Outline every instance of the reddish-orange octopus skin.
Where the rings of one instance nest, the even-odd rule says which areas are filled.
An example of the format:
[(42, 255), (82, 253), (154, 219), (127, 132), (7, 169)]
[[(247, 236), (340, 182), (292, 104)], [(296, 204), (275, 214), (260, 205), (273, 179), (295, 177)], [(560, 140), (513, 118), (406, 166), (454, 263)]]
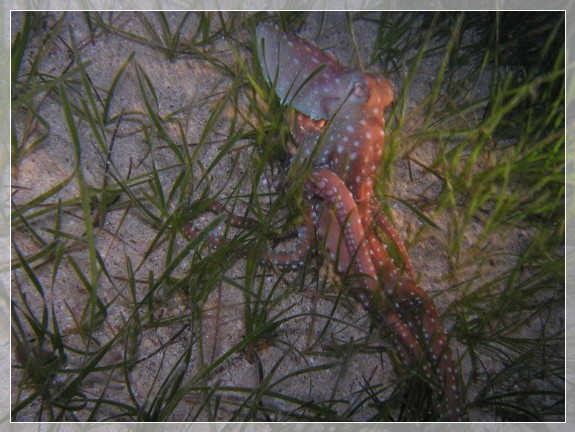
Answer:
[[(311, 158), (315, 167), (305, 185), (310, 201), (320, 199), (313, 206), (311, 219), (333, 260), (339, 274), (360, 274), (359, 286), (353, 291), (366, 308), (373, 312), (391, 334), (399, 356), (406, 365), (424, 362), (424, 371), (432, 382), (435, 394), (441, 401), (438, 408), (443, 420), (458, 421), (466, 420), (456, 368), (436, 309), (426, 292), (416, 283), (413, 269), (403, 243), (394, 228), (380, 211), (374, 196), (374, 183), (382, 152), (384, 137), (384, 111), (394, 99), (391, 85), (385, 77), (353, 71), (344, 67), (334, 58), (303, 39), (267, 24), (260, 24), (256, 30), (258, 59), (266, 80), (283, 103), (298, 111), (293, 134), (299, 146), (293, 162), (301, 165)], [(381, 232), (395, 244), (403, 264), (395, 263), (382, 240)], [(277, 264), (294, 263), (286, 253), (272, 258)], [(311, 232), (305, 230), (303, 242), (307, 247)], [(301, 251), (293, 254), (300, 259)]]

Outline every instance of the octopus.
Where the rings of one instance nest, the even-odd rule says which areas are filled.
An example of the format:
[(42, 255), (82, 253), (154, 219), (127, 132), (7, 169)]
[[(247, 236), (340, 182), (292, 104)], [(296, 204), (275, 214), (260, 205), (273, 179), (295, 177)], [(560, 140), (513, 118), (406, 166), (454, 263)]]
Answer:
[[(297, 147), (291, 166), (309, 167), (304, 187), (309, 213), (306, 222), (297, 229), (298, 238), (295, 249), (289, 252), (270, 250), (269, 259), (275, 266), (296, 268), (302, 263), (315, 237), (322, 243), (337, 273), (351, 284), (351, 292), (371, 315), (373, 320), (388, 334), (399, 359), (408, 368), (422, 368), (432, 389), (433, 397), (441, 421), (467, 421), (457, 369), (439, 316), (432, 300), (416, 281), (415, 273), (405, 247), (398, 233), (382, 211), (373, 189), (383, 150), (385, 131), (384, 113), (394, 100), (392, 85), (383, 75), (350, 70), (339, 63), (337, 59), (296, 35), (282, 31), (276, 26), (264, 23), (256, 28), (257, 58), (266, 82), (284, 105), (293, 108), (296, 112), (292, 133)], [(187, 226), (188, 235), (196, 235), (192, 228)], [(222, 208), (216, 205), (215, 212), (223, 212)]]

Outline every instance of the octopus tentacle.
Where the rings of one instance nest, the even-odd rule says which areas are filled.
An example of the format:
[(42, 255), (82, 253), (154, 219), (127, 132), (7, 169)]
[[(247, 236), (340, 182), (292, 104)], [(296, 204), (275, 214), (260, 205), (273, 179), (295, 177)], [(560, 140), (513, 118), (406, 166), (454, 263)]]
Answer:
[(448, 414), (450, 419), (467, 419), (462, 406), (461, 391), (455, 363), (435, 306), (425, 291), (411, 279), (407, 277), (401, 280), (398, 291), (395, 295), (399, 313), (402, 319), (414, 333), (419, 345), (422, 346), (431, 367), (428, 374), (428, 378), (432, 378), (440, 385), (436, 392), (444, 395), (440, 400), (445, 400), (443, 408)]
[[(372, 210), (372, 214), (376, 216), (372, 223), (376, 228), (381, 230), (393, 242), (397, 249), (403, 262), (404, 270), (409, 277), (415, 280), (415, 273), (409, 256), (402, 240), (397, 231), (384, 214), (373, 199), (371, 204)], [(367, 219), (364, 223), (368, 223)], [(378, 237), (381, 242), (381, 237)]]
[(313, 232), (308, 225), (301, 225), (297, 227), (297, 239), (293, 249), (288, 251), (282, 250), (281, 251), (272, 249), (268, 251), (268, 260), (275, 265), (281, 268), (285, 268), (290, 267), (295, 269), (303, 265), (305, 258), (311, 247), (313, 240)]
[[(206, 211), (218, 215), (225, 214), (231, 226), (245, 228), (254, 228), (260, 225), (258, 221), (252, 218), (239, 216), (232, 213), (226, 209), (224, 205), (216, 201), (215, 201), (206, 208)], [(209, 245), (217, 249), (221, 247), (227, 240), (222, 235), (215, 233), (210, 233), (208, 239)], [(200, 234), (200, 230), (197, 229), (191, 221), (183, 224), (183, 229), (190, 238), (195, 238)]]
[(357, 272), (365, 276), (365, 287), (372, 292), (377, 292), (377, 276), (366, 241), (366, 237), (364, 228), (359, 217), (357, 205), (350, 191), (340, 178), (329, 170), (320, 168), (313, 171), (311, 177), (305, 184), (306, 189), (324, 200), (326, 204), (332, 207), (335, 211), (335, 216), (337, 221), (342, 228), (345, 244), (348, 251), (349, 255), (354, 257), (353, 265)]

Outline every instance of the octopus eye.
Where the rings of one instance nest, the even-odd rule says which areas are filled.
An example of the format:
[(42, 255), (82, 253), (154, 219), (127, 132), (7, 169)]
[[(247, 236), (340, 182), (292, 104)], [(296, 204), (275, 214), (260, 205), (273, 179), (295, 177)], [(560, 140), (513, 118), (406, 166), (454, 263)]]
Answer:
[(366, 92), (366, 88), (364, 84), (360, 82), (356, 82), (353, 86), (353, 90), (352, 91), (354, 95), (358, 97), (362, 97), (365, 93)]
[(354, 82), (351, 91), (351, 96), (356, 102), (361, 104), (365, 103), (369, 100), (370, 90), (366, 82), (361, 78)]

